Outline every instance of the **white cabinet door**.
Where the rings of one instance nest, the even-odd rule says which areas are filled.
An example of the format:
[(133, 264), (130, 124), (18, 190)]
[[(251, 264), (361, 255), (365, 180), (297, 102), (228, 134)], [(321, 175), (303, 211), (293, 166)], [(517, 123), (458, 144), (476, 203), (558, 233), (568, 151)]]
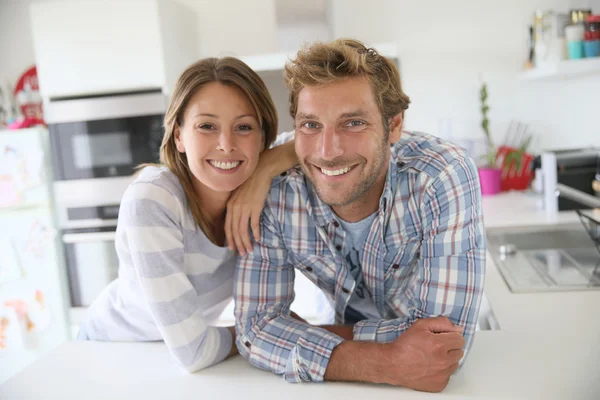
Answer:
[(133, 1), (129, 0), (111, 1), (85, 0), (87, 1), (71, 1), (32, 3), (30, 9), (35, 51), (41, 90), (44, 97), (54, 97), (156, 88), (164, 86), (164, 66), (160, 41), (159, 19), (156, 1)]

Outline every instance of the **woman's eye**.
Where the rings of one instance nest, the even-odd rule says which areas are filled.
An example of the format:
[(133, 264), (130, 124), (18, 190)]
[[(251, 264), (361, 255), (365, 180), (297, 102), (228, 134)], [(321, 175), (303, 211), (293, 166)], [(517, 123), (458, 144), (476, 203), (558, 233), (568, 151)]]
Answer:
[(214, 129), (214, 126), (211, 124), (200, 124), (199, 126), (198, 124), (198, 129), (206, 130), (210, 130)]
[(238, 128), (238, 130), (248, 132), (253, 130), (253, 127), (250, 125), (243, 124), (245, 125), (240, 125)]

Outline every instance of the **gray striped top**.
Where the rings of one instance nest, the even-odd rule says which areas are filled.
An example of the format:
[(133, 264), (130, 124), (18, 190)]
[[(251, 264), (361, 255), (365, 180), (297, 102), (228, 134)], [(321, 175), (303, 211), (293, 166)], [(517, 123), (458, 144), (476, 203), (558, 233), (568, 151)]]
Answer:
[(217, 246), (210, 242), (200, 229), (196, 230), (193, 218), (186, 206), (184, 191), (177, 177), (166, 168), (146, 167), (126, 191), (121, 202), (116, 237), (116, 248), (120, 263), (118, 278), (107, 287), (90, 307), (87, 318), (81, 329), (80, 338), (105, 341), (147, 341), (164, 340), (171, 353), (183, 368), (192, 372), (214, 364), (224, 359), (232, 347), (231, 333), (226, 328), (212, 326), (232, 297), (236, 253)]

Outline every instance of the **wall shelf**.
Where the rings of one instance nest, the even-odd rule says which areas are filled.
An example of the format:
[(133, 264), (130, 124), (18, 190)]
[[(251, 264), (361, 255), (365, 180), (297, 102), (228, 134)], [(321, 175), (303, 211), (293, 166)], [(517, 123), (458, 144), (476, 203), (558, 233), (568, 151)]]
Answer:
[(557, 79), (571, 79), (587, 75), (598, 74), (600, 75), (600, 57), (595, 57), (595, 58), (572, 60), (567, 60), (552, 64), (548, 64), (523, 72), (518, 75), (518, 79), (521, 81), (533, 81)]
[[(255, 71), (258, 72), (283, 70), (286, 62), (290, 59), (294, 58), (297, 52), (278, 52), (276, 53), (271, 53), (256, 55), (241, 57), (239, 58), (243, 61)], [(397, 47), (395, 43), (381, 43), (373, 46), (380, 54), (390, 58), (397, 58)]]

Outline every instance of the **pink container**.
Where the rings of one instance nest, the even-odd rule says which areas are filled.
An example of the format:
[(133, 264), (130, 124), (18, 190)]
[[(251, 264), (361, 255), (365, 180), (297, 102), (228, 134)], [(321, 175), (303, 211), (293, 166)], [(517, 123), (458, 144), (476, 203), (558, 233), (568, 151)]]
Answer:
[(494, 168), (479, 168), (478, 170), (479, 174), (481, 189), (483, 196), (499, 194), (501, 190), (501, 178), (502, 170)]

